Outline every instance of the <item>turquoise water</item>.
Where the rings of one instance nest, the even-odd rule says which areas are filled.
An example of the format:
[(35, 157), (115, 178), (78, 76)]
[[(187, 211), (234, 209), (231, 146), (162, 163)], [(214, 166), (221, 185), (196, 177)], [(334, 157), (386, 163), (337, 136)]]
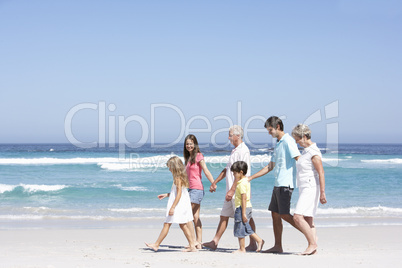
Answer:
[[(73, 224), (80, 226), (96, 227), (101, 225), (114, 226), (131, 225), (146, 220), (163, 220), (165, 212), (166, 200), (161, 201), (155, 196), (169, 191), (172, 183), (172, 177), (165, 164), (168, 158), (173, 155), (182, 156), (182, 144), (165, 148), (148, 145), (135, 149), (126, 148), (124, 160), (116, 148), (102, 148), (82, 149), (70, 144), (2, 144), (0, 148), (0, 228), (56, 226)], [(318, 206), (317, 224), (325, 226), (350, 225), (402, 224), (402, 200), (401, 196), (402, 168), (402, 145), (394, 145), (341, 144), (328, 150), (326, 145), (318, 144), (322, 150), (326, 179), (327, 204)], [(267, 209), (273, 186), (273, 175), (269, 174), (252, 182), (252, 200), (254, 216), (269, 221), (270, 217)], [(218, 215), (224, 198), (225, 182), (219, 182), (217, 193), (208, 193), (209, 183), (204, 176), (205, 197), (202, 204), (201, 217), (207, 221), (211, 218), (211, 226), (216, 227), (214, 220)], [(202, 150), (209, 169), (215, 179), (225, 166), (232, 147), (216, 149), (210, 145)], [(250, 148), (252, 156), (252, 173), (256, 172), (268, 163), (272, 152), (272, 145), (265, 148)], [(292, 209), (297, 201), (298, 193), (296, 189), (292, 198)]]

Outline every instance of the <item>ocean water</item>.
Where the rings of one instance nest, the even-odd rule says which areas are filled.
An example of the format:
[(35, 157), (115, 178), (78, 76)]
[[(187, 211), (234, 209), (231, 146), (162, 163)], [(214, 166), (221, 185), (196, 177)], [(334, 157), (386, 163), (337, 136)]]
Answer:
[[(167, 200), (158, 201), (157, 194), (169, 192), (172, 184), (172, 176), (166, 166), (166, 161), (173, 155), (182, 156), (183, 144), (167, 147), (147, 144), (135, 149), (126, 147), (124, 156), (120, 153), (118, 148), (97, 148), (83, 149), (70, 144), (0, 144), (0, 228), (32, 228), (73, 227), (94, 228), (154, 225), (160, 226), (164, 218)], [(326, 180), (326, 191), (328, 203), (319, 207), (316, 219), (316, 226), (402, 225), (402, 144), (342, 144), (329, 146), (317, 144), (322, 151)], [(258, 225), (272, 226), (270, 215), (267, 210), (273, 186), (274, 174), (269, 174), (252, 181), (252, 195), (253, 213)], [(206, 192), (201, 209), (201, 217), (205, 228), (215, 228), (225, 194), (225, 180), (219, 182), (217, 193), (208, 193), (210, 182), (204, 176), (203, 181)], [(226, 165), (228, 158), (233, 147), (216, 148), (211, 145), (203, 144), (202, 149), (208, 167), (215, 179)], [(253, 174), (269, 163), (273, 150), (271, 144), (266, 146), (250, 147)], [(296, 188), (292, 198), (292, 210), (298, 200), (298, 192)]]

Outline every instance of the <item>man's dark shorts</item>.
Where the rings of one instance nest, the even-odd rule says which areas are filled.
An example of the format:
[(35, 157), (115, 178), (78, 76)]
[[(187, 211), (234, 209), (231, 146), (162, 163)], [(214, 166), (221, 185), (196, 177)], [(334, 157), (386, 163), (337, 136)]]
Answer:
[(272, 212), (275, 212), (281, 214), (290, 214), (290, 210), (291, 198), (293, 192), (293, 188), (287, 187), (274, 187), (272, 194), (271, 202), (268, 209)]

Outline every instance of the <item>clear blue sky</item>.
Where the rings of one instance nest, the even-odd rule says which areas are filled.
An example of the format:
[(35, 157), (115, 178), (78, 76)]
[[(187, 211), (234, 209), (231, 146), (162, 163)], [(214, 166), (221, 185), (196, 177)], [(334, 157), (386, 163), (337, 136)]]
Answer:
[[(193, 131), (202, 141), (210, 141), (214, 132), (229, 126), (226, 117), (237, 123), (240, 112), (243, 126), (250, 119), (249, 127), (263, 130), (263, 119), (272, 115), (285, 116), (285, 131), (290, 132), (292, 127), (315, 113), (321, 113), (321, 120), (311, 125), (315, 141), (325, 142), (330, 136), (344, 142), (402, 143), (401, 111), (402, 83), (402, 1), (351, 0), (337, 1), (151, 1), (0, 1), (0, 143), (68, 142), (65, 132), (65, 119), (71, 109), (83, 103), (92, 103), (97, 109), (79, 110), (71, 119), (73, 137), (83, 142), (99, 141), (99, 112), (103, 102), (108, 108), (111, 103), (116, 109), (106, 110), (105, 138), (120, 141), (119, 135), (132, 142), (143, 140), (150, 141), (152, 130), (155, 142), (172, 142), (181, 135), (181, 123), (188, 124), (192, 119), (191, 127), (206, 128), (205, 117), (212, 127), (204, 133)], [(251, 142), (265, 142), (270, 139), (266, 131), (248, 135)], [(124, 119), (134, 116), (127, 122), (124, 133), (119, 132), (119, 116)], [(154, 109), (154, 128), (150, 129), (153, 103), (166, 105)], [(214, 138), (226, 140), (227, 132), (216, 132)], [(328, 123), (338, 128), (337, 134), (328, 133)], [(325, 107), (333, 103), (329, 110), (325, 114)], [(114, 130), (109, 120), (116, 121)], [(143, 131), (144, 121), (148, 127), (147, 131)]]

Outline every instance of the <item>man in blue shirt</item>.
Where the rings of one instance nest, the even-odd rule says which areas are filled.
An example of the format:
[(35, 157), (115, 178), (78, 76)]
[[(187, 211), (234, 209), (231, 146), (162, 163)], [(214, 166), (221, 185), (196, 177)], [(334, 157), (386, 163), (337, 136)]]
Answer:
[(291, 197), (294, 187), (293, 182), (296, 176), (296, 168), (295, 164), (300, 155), (300, 152), (295, 141), (289, 134), (285, 133), (282, 120), (275, 116), (271, 116), (266, 122), (264, 127), (265, 127), (273, 138), (277, 138), (277, 143), (275, 147), (274, 154), (269, 164), (258, 172), (249, 177), (249, 181), (262, 176), (274, 170), (275, 178), (275, 182), (269, 209), (272, 215), (275, 243), (273, 247), (263, 252), (266, 253), (283, 253), (282, 242), (282, 234), (283, 230), (282, 219), (286, 221), (296, 228), (298, 229), (293, 221), (293, 217), (290, 213), (290, 205)]

